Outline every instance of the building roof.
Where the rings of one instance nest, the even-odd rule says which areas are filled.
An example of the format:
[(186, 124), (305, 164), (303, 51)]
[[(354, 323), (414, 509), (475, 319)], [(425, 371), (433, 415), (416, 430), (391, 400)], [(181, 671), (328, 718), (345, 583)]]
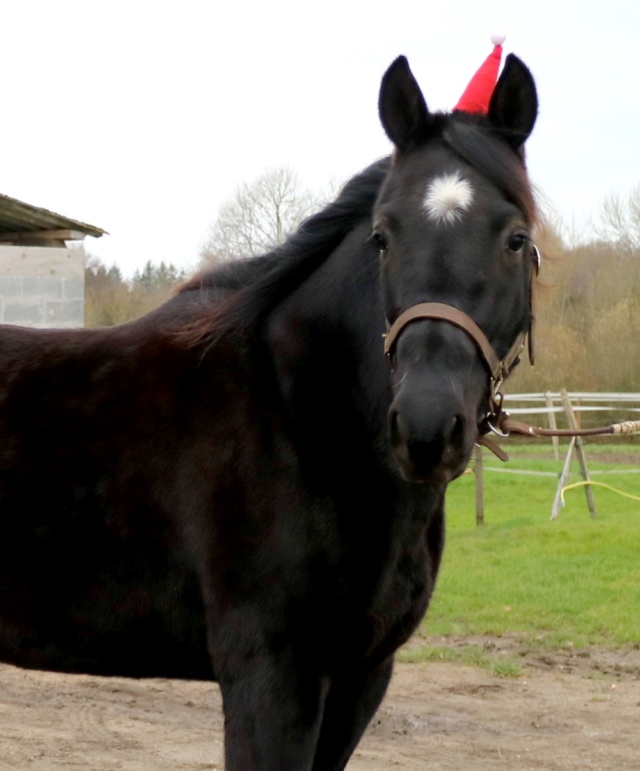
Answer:
[(63, 242), (69, 240), (80, 240), (87, 236), (99, 237), (107, 233), (103, 229), (65, 217), (45, 209), (31, 205), (5, 195), (0, 194), (0, 243), (46, 242)]

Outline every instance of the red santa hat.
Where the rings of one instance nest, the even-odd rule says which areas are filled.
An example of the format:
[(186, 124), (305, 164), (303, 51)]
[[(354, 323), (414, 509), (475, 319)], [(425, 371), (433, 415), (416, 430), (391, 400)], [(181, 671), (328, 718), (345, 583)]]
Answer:
[(479, 68), (470, 81), (454, 109), (471, 113), (487, 114), (490, 102), (497, 81), (502, 55), (502, 45), (506, 36), (501, 34), (491, 36), (491, 41), (494, 45), (493, 50)]

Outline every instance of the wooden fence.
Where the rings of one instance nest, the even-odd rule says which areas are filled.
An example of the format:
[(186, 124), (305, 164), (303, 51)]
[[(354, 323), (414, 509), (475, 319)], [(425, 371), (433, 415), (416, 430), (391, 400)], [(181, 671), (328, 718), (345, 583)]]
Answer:
[[(531, 424), (554, 428), (594, 427), (637, 418), (640, 408), (640, 393), (607, 393), (567, 392), (563, 390), (558, 392), (530, 393), (505, 395), (505, 409), (513, 416), (518, 415)], [(484, 474), (487, 470), (514, 473), (550, 475), (557, 479), (556, 491), (551, 510), (551, 520), (558, 517), (562, 501), (562, 492), (566, 486), (574, 453), (578, 460), (586, 497), (590, 517), (596, 517), (597, 513), (583, 441), (580, 437), (573, 437), (569, 441), (561, 471), (557, 475), (552, 472), (537, 472), (514, 469), (502, 469), (485, 467), (483, 457), (483, 448), (477, 445), (475, 453), (476, 495), (476, 524), (481, 525), (484, 521)], [(561, 450), (558, 438), (554, 437), (550, 440), (555, 458), (560, 463)], [(616, 440), (609, 434), (607, 441)], [(509, 444), (509, 438), (500, 443)], [(624, 441), (630, 441), (628, 435)], [(538, 438), (537, 442), (546, 441)]]

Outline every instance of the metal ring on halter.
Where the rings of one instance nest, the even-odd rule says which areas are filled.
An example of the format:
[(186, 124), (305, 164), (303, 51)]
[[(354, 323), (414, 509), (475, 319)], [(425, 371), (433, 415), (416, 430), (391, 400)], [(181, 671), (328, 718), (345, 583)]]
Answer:
[[(494, 426), (491, 421), (490, 416), (487, 416), (486, 423), (491, 433), (504, 438), (508, 437), (509, 433), (504, 431), (498, 427)], [(502, 413), (508, 419), (509, 414), (506, 411)]]
[(495, 390), (492, 389), (491, 403), (492, 411), (488, 413), (485, 419), (489, 432), (502, 437), (506, 437), (510, 435), (499, 427), (504, 419), (508, 418), (508, 413), (503, 409), (504, 397), (503, 393), (497, 389), (500, 387), (500, 383), (496, 383)]
[(532, 243), (532, 245), (534, 256), (533, 261), (534, 263), (536, 276), (538, 276), (541, 268), (541, 263), (542, 259), (541, 254), (537, 246)]

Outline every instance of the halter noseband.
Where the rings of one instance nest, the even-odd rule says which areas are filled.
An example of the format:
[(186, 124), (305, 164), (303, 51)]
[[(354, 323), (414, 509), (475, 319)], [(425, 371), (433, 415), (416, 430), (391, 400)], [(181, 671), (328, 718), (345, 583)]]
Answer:
[(417, 320), (432, 319), (445, 321), (463, 330), (475, 344), (490, 374), (490, 385), (489, 409), (480, 431), (481, 437), (488, 432), (503, 433), (495, 427), (499, 425), (502, 410), (502, 396), (500, 389), (502, 384), (517, 362), (528, 338), (528, 348), (530, 363), (534, 364), (533, 325), (533, 299), (534, 277), (538, 275), (541, 261), (540, 252), (533, 244), (532, 273), (530, 283), (530, 295), (529, 300), (531, 321), (528, 330), (519, 334), (511, 347), (504, 357), (500, 359), (485, 334), (472, 318), (457, 308), (446, 304), (434, 302), (418, 304), (410, 307), (398, 316), (384, 337), (384, 353), (391, 359), (395, 345), (400, 334), (409, 324)]
[(489, 371), (492, 381), (501, 383), (509, 373), (524, 347), (526, 333), (520, 334), (507, 354), (503, 359), (499, 359), (487, 337), (478, 325), (466, 314), (453, 306), (435, 303), (423, 303), (412, 306), (398, 316), (385, 337), (384, 352), (388, 357), (392, 356), (394, 346), (400, 334), (406, 326), (414, 321), (426, 319), (434, 319), (446, 321), (463, 330), (475, 343)]

